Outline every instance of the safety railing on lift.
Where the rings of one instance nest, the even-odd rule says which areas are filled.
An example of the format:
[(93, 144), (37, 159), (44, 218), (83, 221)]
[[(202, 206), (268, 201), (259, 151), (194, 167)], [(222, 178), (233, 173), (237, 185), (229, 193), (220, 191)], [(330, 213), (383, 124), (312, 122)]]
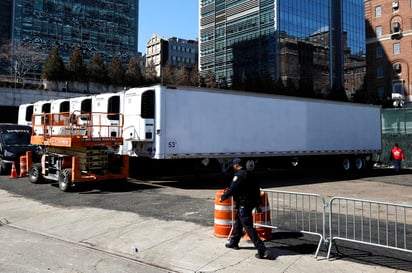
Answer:
[(123, 127), (123, 115), (118, 113), (102, 113), (98, 112), (88, 113), (81, 113), (76, 111), (71, 113), (67, 112), (51, 113), (33, 114), (32, 119), (33, 135), (43, 136), (45, 139), (58, 136), (68, 136), (79, 137), (83, 136), (88, 137), (122, 137)]

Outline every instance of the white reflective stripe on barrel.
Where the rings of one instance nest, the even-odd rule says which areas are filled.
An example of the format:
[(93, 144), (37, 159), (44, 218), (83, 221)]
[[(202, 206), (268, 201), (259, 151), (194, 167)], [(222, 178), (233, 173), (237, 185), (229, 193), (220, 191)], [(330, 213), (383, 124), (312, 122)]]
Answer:
[(232, 220), (226, 220), (218, 219), (214, 218), (214, 223), (220, 225), (232, 225)]
[(224, 211), (230, 211), (232, 210), (232, 206), (227, 206), (219, 205), (215, 204), (215, 210)]

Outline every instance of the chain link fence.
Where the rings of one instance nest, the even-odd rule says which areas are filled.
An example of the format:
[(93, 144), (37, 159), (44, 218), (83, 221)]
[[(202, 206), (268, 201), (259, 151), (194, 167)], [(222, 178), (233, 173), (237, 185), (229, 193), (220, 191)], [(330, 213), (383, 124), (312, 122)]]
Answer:
[(412, 109), (400, 109), (382, 109), (382, 153), (380, 156), (380, 160), (383, 165), (391, 166), (393, 164), (390, 160), (390, 154), (392, 147), (397, 142), (404, 152), (405, 156), (405, 160), (402, 164), (403, 167), (412, 167)]

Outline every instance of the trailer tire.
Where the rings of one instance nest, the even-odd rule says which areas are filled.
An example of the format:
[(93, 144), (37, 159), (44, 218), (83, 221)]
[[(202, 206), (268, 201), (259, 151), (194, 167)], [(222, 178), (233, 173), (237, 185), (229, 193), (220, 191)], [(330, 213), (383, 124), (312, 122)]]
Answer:
[(245, 166), (247, 171), (254, 171), (256, 167), (256, 161), (252, 159), (250, 159), (246, 161)]
[(29, 170), (28, 175), (30, 182), (36, 184), (41, 183), (44, 179), (42, 175), (42, 167), (40, 163), (36, 163), (32, 165)]
[(72, 169), (70, 168), (66, 168), (61, 171), (58, 178), (58, 182), (60, 190), (61, 190), (64, 192), (65, 192), (69, 191), (72, 185), (71, 178)]
[(300, 166), (299, 158), (297, 157), (294, 157), (290, 158), (290, 165), (292, 168), (296, 168)]
[(342, 170), (345, 172), (349, 172), (351, 169), (351, 164), (352, 166), (350, 158), (346, 157), (345, 156), (342, 160)]
[(354, 163), (354, 167), (355, 167), (357, 171), (361, 171), (365, 169), (365, 159), (362, 157), (356, 157)]
[(205, 158), (201, 160), (201, 162), (202, 166), (207, 167), (210, 165), (210, 159), (209, 158)]

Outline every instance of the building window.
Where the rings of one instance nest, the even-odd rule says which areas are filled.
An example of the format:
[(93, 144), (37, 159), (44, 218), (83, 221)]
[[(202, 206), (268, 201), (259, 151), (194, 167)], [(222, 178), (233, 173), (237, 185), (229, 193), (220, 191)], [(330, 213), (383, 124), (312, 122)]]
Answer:
[(392, 10), (393, 12), (397, 12), (399, 9), (399, 2), (397, 1), (393, 1), (392, 4)]
[(400, 63), (395, 63), (393, 66), (393, 72), (396, 76), (397, 75), (401, 74), (402, 71), (402, 67)]
[(383, 70), (383, 66), (378, 66), (376, 71), (377, 75), (377, 79), (382, 79), (384, 76)]
[(393, 54), (396, 55), (400, 54), (400, 43), (394, 43), (393, 46)]
[(375, 9), (375, 17), (381, 17), (381, 6), (376, 6)]
[(383, 51), (382, 46), (377, 46), (376, 51), (376, 58), (382, 58), (383, 56)]
[(378, 87), (377, 90), (377, 94), (380, 99), (383, 99), (385, 95), (385, 92), (384, 87)]
[(392, 25), (392, 33), (397, 33), (401, 31), (401, 26), (400, 22), (393, 22)]
[(376, 26), (375, 33), (376, 33), (376, 37), (378, 37), (378, 38), (382, 36), (382, 26)]
[(404, 94), (403, 81), (404, 80), (397, 80), (392, 82), (392, 93), (400, 94), (402, 95)]

